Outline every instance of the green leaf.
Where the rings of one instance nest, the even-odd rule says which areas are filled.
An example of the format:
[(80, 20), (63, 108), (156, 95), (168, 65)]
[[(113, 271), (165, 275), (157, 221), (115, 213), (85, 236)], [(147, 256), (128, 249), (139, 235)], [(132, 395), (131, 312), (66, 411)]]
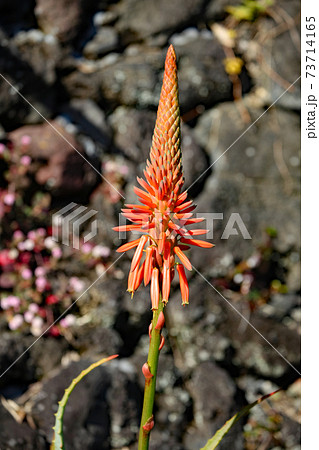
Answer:
[(57, 413), (55, 414), (56, 418), (55, 425), (53, 428), (54, 432), (54, 437), (51, 446), (51, 450), (59, 450), (64, 449), (63, 435), (63, 418), (66, 405), (70, 395), (73, 390), (78, 383), (89, 373), (95, 368), (106, 362), (111, 360), (117, 357), (119, 355), (113, 355), (109, 357), (104, 358), (97, 362), (92, 364), (86, 369), (81, 372), (78, 377), (75, 378), (67, 389), (66, 389), (61, 401), (59, 403), (59, 407)]
[(263, 396), (256, 401), (244, 407), (241, 411), (237, 413), (220, 428), (215, 434), (206, 444), (201, 450), (213, 450), (216, 448), (223, 438), (235, 424), (239, 420), (249, 412), (253, 407), (281, 390), (281, 388), (271, 393)]

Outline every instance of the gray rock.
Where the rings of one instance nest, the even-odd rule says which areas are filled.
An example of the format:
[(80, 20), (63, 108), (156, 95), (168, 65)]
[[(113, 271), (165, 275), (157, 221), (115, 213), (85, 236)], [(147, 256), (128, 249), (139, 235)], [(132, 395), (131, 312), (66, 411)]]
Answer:
[(226, 12), (226, 7), (231, 5), (234, 6), (241, 4), (242, 4), (242, 0), (210, 0), (207, 5), (206, 9), (205, 10), (205, 16), (206, 20), (211, 21), (215, 21), (224, 19), (227, 13)]
[(44, 438), (39, 435), (36, 430), (34, 430), (25, 423), (18, 423), (9, 412), (4, 407), (1, 403), (0, 406), (0, 447), (5, 450), (35, 450), (33, 449), (41, 450), (45, 450), (47, 446)]
[[(198, 209), (199, 213), (210, 212), (224, 213), (223, 220), (214, 220), (212, 241), (217, 245), (212, 251), (200, 252), (200, 257), (195, 256), (194, 264), (197, 268), (213, 265), (228, 252), (236, 259), (251, 256), (254, 248), (261, 243), (265, 229), (270, 226), (277, 230), (278, 238), (275, 242), (276, 248), (282, 252), (294, 249), (298, 254), (300, 243), (300, 181), (299, 118), (297, 114), (278, 109), (269, 111), (245, 133), (247, 127), (241, 121), (238, 111), (234, 105), (227, 103), (209, 111), (201, 117), (195, 130), (196, 137), (210, 155), (213, 173), (198, 201)], [(228, 239), (221, 239), (232, 213), (238, 213), (252, 239), (245, 239), (239, 230), (237, 235), (230, 235)], [(254, 121), (264, 112), (261, 110), (249, 110)], [(197, 255), (198, 251), (194, 250), (192, 254)], [(212, 225), (207, 227), (212, 229)]]
[(173, 2), (169, 0), (163, 0), (160, 4), (154, 0), (125, 0), (120, 3), (116, 9), (119, 15), (119, 19), (116, 25), (124, 40), (128, 40), (139, 39), (163, 32), (168, 32), (194, 22), (199, 18), (205, 4), (205, 0), (176, 0)]
[(11, 42), (16, 46), (21, 55), (22, 60), (26, 61), (33, 70), (35, 74), (39, 76), (49, 85), (53, 85), (56, 81), (56, 74), (55, 69), (62, 55), (57, 39), (54, 35), (46, 34), (37, 29), (33, 29), (28, 31), (22, 31), (15, 35)]
[[(87, 200), (88, 196), (97, 184), (99, 179), (98, 175), (84, 158), (88, 159), (80, 145), (73, 134), (66, 131), (58, 121), (52, 121), (52, 126), (57, 129), (55, 130), (47, 123), (39, 125), (33, 125), (21, 127), (8, 134), (9, 139), (16, 145), (19, 145), (23, 135), (28, 135), (32, 139), (27, 153), (35, 160), (46, 161), (47, 164), (38, 169), (36, 175), (36, 181), (41, 185), (46, 185), (56, 197), (63, 196), (64, 200), (68, 195), (72, 197), (72, 201), (83, 201)], [(55, 131), (57, 130), (66, 139), (64, 139)], [(73, 149), (76, 148), (77, 152)]]
[(86, 44), (83, 50), (83, 55), (90, 59), (96, 59), (118, 49), (119, 41), (118, 36), (116, 30), (112, 27), (103, 27), (98, 30), (96, 35)]
[(18, 0), (2, 0), (0, 6), (0, 26), (9, 36), (13, 35), (19, 31), (23, 29), (27, 29), (33, 26), (35, 26), (35, 22), (33, 14), (34, 2), (33, 0), (27, 0), (22, 3)]
[[(135, 438), (138, 430), (141, 399), (141, 393), (136, 385), (134, 368), (129, 362), (122, 360), (120, 361), (112, 361), (105, 365), (96, 369), (79, 383), (74, 393), (70, 396), (64, 417), (64, 429), (65, 445), (75, 449), (104, 449), (115, 448), (130, 444)], [(54, 423), (54, 413), (57, 408), (57, 403), (62, 397), (64, 390), (79, 373), (94, 361), (83, 360), (78, 362), (71, 363), (68, 367), (60, 370), (56, 375), (44, 382), (41, 390), (32, 397), (31, 414), (37, 426), (46, 437), (49, 443), (52, 438), (52, 427)]]
[(20, 389), (25, 387), (26, 384), (33, 382), (36, 378), (34, 363), (30, 357), (30, 352), (25, 352), (35, 338), (29, 337), (22, 337), (18, 334), (14, 334), (11, 332), (4, 332), (2, 335), (0, 350), (0, 364), (2, 372), (7, 371), (0, 379), (0, 385), (2, 389), (8, 389), (8, 385), (10, 388), (8, 394), (11, 396), (16, 396)]
[[(267, 106), (276, 101), (276, 104), (288, 109), (300, 110), (300, 80), (290, 89), (288, 94), (281, 96), (289, 86), (297, 80), (300, 75), (300, 27), (299, 23), (300, 11), (300, 2), (296, 0), (289, 1), (283, 0), (278, 4), (278, 14), (276, 22), (273, 17), (262, 16), (253, 23), (241, 22), (236, 30), (237, 34), (237, 50), (241, 54), (254, 81), (255, 88), (260, 87), (267, 98)], [(278, 23), (283, 28), (276, 31)], [(283, 25), (285, 23), (289, 24), (286, 29)]]
[(112, 23), (117, 19), (117, 14), (114, 12), (116, 11), (100, 11), (96, 13), (93, 18), (93, 22), (95, 27), (99, 27), (111, 24)]
[[(233, 409), (239, 407), (234, 402), (234, 397), (236, 390), (235, 384), (229, 376), (226, 371), (220, 368), (211, 362), (204, 362), (196, 368), (188, 385), (194, 401), (194, 425), (189, 428), (184, 438), (185, 450), (191, 450), (197, 448), (202, 448), (218, 429), (231, 417)], [(241, 449), (243, 444), (243, 439), (241, 435), (241, 431), (237, 428), (233, 428), (220, 444), (220, 449), (227, 449), (231, 448), (235, 450)]]
[[(56, 54), (54, 48), (51, 44), (43, 43), (33, 49), (28, 46), (21, 45), (21, 54), (14, 43), (8, 40), (0, 29), (0, 37), (1, 41), (0, 52), (0, 62), (1, 72), (3, 76), (0, 81), (0, 92), (2, 101), (0, 107), (0, 121), (6, 130), (11, 130), (23, 123), (39, 123), (41, 117), (34, 107), (46, 118), (50, 118), (53, 110), (56, 104), (56, 94), (49, 83), (55, 79), (54, 68)], [(19, 44), (21, 36), (30, 36), (29, 33), (21, 32), (16, 37)], [(39, 66), (41, 57), (44, 53), (47, 57), (45, 61), (41, 61), (43, 74), (42, 74)], [(19, 94), (20, 92), (32, 105), (28, 104)], [(52, 62), (47, 60), (52, 56)], [(43, 79), (44, 73), (47, 80)], [(46, 53), (49, 48), (48, 54)]]
[[(232, 99), (232, 86), (222, 62), (225, 56), (222, 47), (209, 31), (200, 32), (193, 28), (180, 35), (175, 35), (170, 39), (174, 44), (177, 53), (179, 74), (179, 91), (181, 111), (186, 112), (200, 105), (211, 106), (218, 102)], [(165, 51), (161, 51), (154, 47), (130, 46), (119, 60), (113, 64), (101, 70), (102, 88), (103, 95), (107, 101), (128, 106), (135, 106), (157, 108), (160, 94), (165, 56)]]
[[(278, 379), (291, 370), (287, 363), (258, 333), (262, 334), (286, 359), (298, 369), (300, 358), (300, 336), (296, 330), (272, 317), (266, 317), (262, 310), (251, 313), (246, 302), (236, 302), (227, 291), (221, 294), (229, 301), (224, 300), (210, 285), (200, 278), (194, 278), (190, 283), (190, 305), (186, 308), (179, 307), (181, 293), (177, 292), (169, 301), (166, 312), (170, 326), (170, 331), (181, 352), (181, 360), (179, 368), (183, 374), (188, 374), (200, 364), (213, 358), (235, 368), (239, 371), (246, 368), (266, 378)], [(243, 315), (258, 331), (254, 330), (242, 317)], [(207, 280), (214, 285), (214, 280), (208, 275)]]
[[(145, 162), (149, 155), (150, 145), (156, 119), (156, 114), (148, 111), (140, 111), (122, 107), (118, 107), (110, 118), (110, 122), (114, 130), (114, 145), (129, 159), (139, 165), (137, 173), (132, 175), (132, 182), (135, 183), (135, 175), (141, 175), (142, 171), (145, 167)], [(192, 129), (182, 122), (181, 130), (182, 140), (182, 158), (185, 181), (185, 189), (206, 169), (208, 163), (205, 153), (195, 140)], [(192, 193), (197, 193), (202, 184), (198, 184)], [(128, 194), (132, 191), (128, 188)], [(201, 181), (205, 181), (205, 177)]]
[(102, 80), (101, 85), (102, 94), (107, 102), (129, 106), (133, 106), (138, 105), (142, 107), (157, 107), (161, 88), (163, 65), (165, 59), (164, 52), (154, 49), (139, 48), (131, 48), (115, 63), (101, 70), (100, 75)]
[(219, 102), (232, 99), (232, 85), (224, 69), (223, 62), (225, 54), (220, 44), (211, 32), (207, 30), (199, 32), (196, 28), (186, 30), (180, 34), (172, 36), (170, 40), (174, 45), (178, 59), (178, 71), (180, 102), (182, 113), (201, 105), (208, 107), (213, 105)]
[(91, 16), (88, 13), (88, 3), (90, 2), (75, 0), (36, 0), (36, 4), (34, 12), (40, 27), (46, 34), (54, 34), (62, 43), (68, 43), (78, 37), (78, 33), (84, 29), (85, 25), (88, 25)]

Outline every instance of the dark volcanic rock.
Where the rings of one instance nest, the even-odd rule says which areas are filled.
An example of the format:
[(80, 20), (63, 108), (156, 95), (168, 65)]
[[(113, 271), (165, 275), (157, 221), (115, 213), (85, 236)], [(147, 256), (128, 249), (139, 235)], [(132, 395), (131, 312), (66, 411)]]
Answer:
[[(213, 435), (231, 416), (234, 409), (239, 407), (234, 401), (236, 389), (235, 384), (226, 371), (220, 368), (211, 362), (204, 362), (197, 367), (193, 374), (192, 379), (189, 383), (189, 388), (194, 400), (194, 417), (195, 421), (194, 425), (189, 428), (184, 438), (185, 450), (191, 450), (198, 448), (202, 448)], [(243, 448), (243, 440), (240, 429), (234, 427), (228, 435), (224, 438), (219, 447), (222, 449), (230, 449), (239, 450)]]
[[(51, 125), (57, 129), (55, 130), (48, 124), (24, 126), (8, 134), (8, 137), (18, 146), (22, 136), (27, 135), (32, 139), (27, 153), (35, 160), (46, 161), (47, 164), (39, 169), (36, 174), (36, 181), (41, 185), (43, 185), (52, 190), (53, 195), (67, 197), (72, 195), (72, 201), (86, 200), (98, 182), (98, 175), (88, 163), (85, 159), (89, 158), (85, 155), (83, 149), (74, 136), (66, 131), (58, 122), (53, 121)], [(56, 131), (56, 130), (64, 136), (64, 140)]]
[[(27, 62), (33, 70), (36, 75), (40, 77), (49, 85), (53, 85), (56, 81), (56, 74), (55, 69), (61, 57), (62, 53), (57, 40), (54, 36), (45, 34), (39, 30), (33, 28), (32, 30), (19, 32), (12, 41), (15, 45), (19, 52), (22, 60)], [(37, 120), (40, 120), (39, 115)]]
[(138, 39), (163, 32), (169, 32), (193, 22), (198, 18), (202, 11), (205, 1), (203, 0), (178, 0), (172, 1), (168, 0), (164, 0), (159, 3), (155, 0), (125, 0), (120, 3), (117, 9), (120, 17), (116, 25), (117, 28), (122, 35), (124, 40)]
[(47, 34), (52, 34), (58, 37), (59, 40), (64, 43), (68, 43), (77, 38), (80, 32), (84, 33), (89, 25), (92, 12), (90, 2), (81, 0), (36, 0), (35, 13), (40, 28)]
[[(246, 132), (247, 127), (242, 122), (234, 104), (227, 103), (204, 114), (199, 121), (195, 131), (197, 139), (207, 150), (211, 156), (213, 175), (205, 185), (205, 189), (198, 200), (198, 212), (203, 213), (219, 212), (223, 214), (223, 220), (216, 220), (206, 227), (213, 230), (213, 242), (218, 245), (213, 250), (198, 253), (196, 249), (193, 250), (194, 264), (197, 268), (208, 267), (229, 252), (235, 259), (249, 256), (260, 243), (267, 226), (277, 230), (278, 236), (276, 243), (278, 250), (283, 252), (293, 249), (298, 252), (300, 243), (300, 148), (299, 115), (278, 109), (270, 111), (260, 119)], [(244, 239), (243, 235), (235, 223), (234, 227), (239, 235), (230, 235), (228, 239), (222, 237), (232, 213), (238, 213), (252, 239)], [(258, 119), (264, 110), (250, 110), (253, 120)]]
[(145, 108), (150, 106), (154, 108), (157, 106), (161, 87), (163, 68), (163, 63), (165, 59), (164, 52), (157, 49), (146, 49), (143, 47), (131, 47), (121, 57), (118, 61), (102, 70), (100, 74), (102, 81), (101, 86), (102, 94), (107, 102), (129, 106), (138, 105)]
[[(117, 448), (128, 444), (135, 440), (139, 424), (139, 417), (142, 397), (135, 380), (135, 374), (133, 366), (126, 360), (112, 361), (101, 367), (97, 368), (81, 381), (70, 396), (64, 417), (64, 434), (66, 446), (75, 449), (104, 449)], [(72, 364), (62, 370), (52, 378), (44, 382), (41, 390), (33, 396), (31, 414), (38, 427), (50, 443), (52, 437), (52, 427), (54, 423), (54, 413), (57, 408), (57, 402), (62, 398), (64, 390), (77, 375), (93, 361), (83, 360)]]
[(88, 58), (92, 59), (96, 59), (110, 52), (118, 49), (119, 41), (117, 33), (113, 27), (101, 27), (98, 31), (96, 35), (86, 45), (83, 50), (83, 54)]
[(5, 408), (1, 403), (0, 405), (0, 445), (1, 449), (6, 450), (32, 450), (36, 449), (39, 450), (43, 450), (48, 449), (44, 438), (40, 436), (36, 431), (32, 429), (25, 423), (19, 424)]
[[(257, 329), (286, 359), (298, 368), (300, 357), (300, 336), (295, 329), (263, 314), (262, 310), (251, 313), (248, 317), (252, 327), (243, 320), (241, 315), (245, 317), (250, 313), (246, 302), (234, 302), (227, 293), (222, 294), (228, 301), (224, 300), (208, 283), (195, 278), (190, 284), (190, 290), (191, 306), (184, 309), (179, 308), (180, 295), (178, 292), (169, 302), (167, 308), (168, 320), (170, 324), (170, 330), (183, 353), (179, 368), (184, 373), (194, 369), (200, 362), (204, 362), (212, 358), (232, 367), (238, 371), (245, 369), (266, 378), (279, 379), (291, 369), (287, 363), (253, 328)], [(208, 281), (213, 284), (211, 277), (207, 277)]]
[[(7, 40), (0, 28), (0, 37), (1, 41), (0, 50), (0, 61), (1, 73), (6, 79), (0, 78), (0, 93), (1, 97), (0, 112), (0, 121), (6, 130), (11, 130), (23, 123), (38, 123), (40, 119), (40, 115), (36, 112), (34, 108), (47, 118), (50, 118), (53, 110), (56, 104), (56, 94), (43, 76), (52, 81), (54, 79), (53, 66), (54, 66), (55, 54), (52, 55), (52, 61), (42, 61), (42, 69), (43, 73), (40, 73), (39, 60), (41, 52), (51, 46), (45, 43), (34, 49), (22, 49), (21, 55), (14, 43)], [(19, 91), (32, 105), (28, 104), (18, 93)], [(15, 38), (19, 41), (20, 38), (18, 34)], [(30, 63), (26, 58), (31, 57)], [(31, 36), (28, 32), (24, 36)], [(50, 51), (47, 57), (50, 58)], [(25, 60), (22, 58), (25, 53)]]
[(241, 0), (210, 0), (207, 5), (205, 11), (205, 16), (206, 20), (211, 21), (221, 20), (225, 17), (227, 13), (226, 11), (226, 7), (232, 5), (237, 5), (242, 4)]
[(223, 62), (225, 54), (220, 44), (211, 32), (207, 30), (199, 32), (196, 28), (191, 28), (180, 34), (171, 37), (171, 41), (174, 45), (178, 60), (178, 70), (179, 88), (181, 111), (185, 112), (199, 105), (211, 106), (219, 102), (232, 99), (232, 85), (224, 68)]
[[(129, 159), (139, 165), (137, 173), (132, 176), (132, 180), (135, 184), (135, 175), (141, 175), (142, 171), (145, 167), (145, 162), (149, 155), (150, 145), (155, 124), (156, 118), (156, 114), (148, 111), (140, 111), (122, 107), (118, 107), (111, 117), (110, 122), (114, 130), (114, 145)], [(185, 189), (208, 167), (208, 160), (205, 153), (195, 140), (192, 129), (182, 122), (181, 130), (182, 138), (183, 166), (185, 181)], [(193, 194), (199, 191), (206, 177), (202, 177), (201, 181), (193, 191)]]
[(27, 29), (35, 25), (35, 18), (33, 12), (34, 4), (34, 0), (28, 0), (21, 2), (18, 0), (2, 0), (0, 4), (0, 28), (2, 28), (10, 35), (14, 34), (19, 31), (23, 29)]
[(7, 396), (15, 395), (15, 390), (24, 389), (27, 384), (35, 381), (35, 373), (36, 369), (33, 361), (30, 357), (30, 353), (26, 351), (35, 339), (31, 337), (22, 337), (18, 334), (14, 334), (11, 332), (6, 332), (1, 334), (0, 360), (1, 373), (8, 369), (7, 373), (2, 376), (0, 380), (0, 386), (6, 389)]

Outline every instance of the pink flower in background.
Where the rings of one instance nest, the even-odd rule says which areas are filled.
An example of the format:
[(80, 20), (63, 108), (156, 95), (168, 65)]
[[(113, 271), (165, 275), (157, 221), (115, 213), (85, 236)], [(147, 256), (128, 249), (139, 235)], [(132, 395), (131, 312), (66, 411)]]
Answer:
[(23, 316), (20, 314), (16, 314), (9, 322), (9, 328), (12, 330), (16, 330), (21, 327), (24, 322)]
[(95, 257), (102, 257), (107, 258), (110, 254), (110, 250), (108, 247), (100, 245), (96, 245), (93, 249), (92, 252), (92, 256)]
[(36, 231), (32, 230), (30, 231), (29, 231), (27, 235), (28, 239), (33, 240), (33, 241), (37, 238), (37, 234)]
[(23, 135), (21, 138), (21, 145), (25, 146), (29, 146), (31, 142), (31, 137), (28, 135)]
[(83, 290), (85, 286), (85, 282), (77, 277), (71, 277), (69, 281), (69, 285), (72, 291), (73, 289), (75, 292), (79, 292), (83, 291)]
[(92, 251), (93, 245), (91, 243), (87, 242), (88, 243), (84, 243), (81, 247), (81, 249), (82, 253), (87, 254), (88, 254)]
[(61, 319), (60, 324), (63, 328), (67, 328), (75, 324), (75, 320), (76, 320), (74, 315), (72, 314), (68, 314), (66, 317)]
[(22, 231), (20, 230), (16, 230), (15, 232), (14, 230), (13, 237), (16, 240), (20, 240), (24, 238), (24, 235)]
[(27, 310), (24, 314), (24, 318), (25, 322), (30, 323), (31, 323), (34, 317), (33, 311), (32, 313), (30, 310)]
[(6, 249), (0, 251), (0, 266), (7, 266), (13, 263), (14, 261), (15, 260), (10, 257), (10, 251)]
[(53, 257), (58, 259), (61, 258), (62, 254), (62, 251), (60, 247), (54, 247), (52, 250), (52, 255)]
[(6, 309), (12, 308), (17, 309), (20, 305), (20, 300), (18, 297), (10, 295), (11, 296), (5, 297), (4, 296), (1, 300), (1, 306), (3, 310), (8, 310)]
[(34, 241), (31, 239), (26, 239), (24, 242), (24, 249), (28, 251), (30, 251), (34, 249)]
[(37, 278), (35, 282), (38, 292), (43, 292), (45, 289), (47, 285), (47, 281), (45, 277), (40, 276), (40, 277)]
[(24, 251), (25, 250), (25, 246), (23, 241), (22, 241), (17, 244), (17, 248), (21, 251)]
[(44, 322), (42, 318), (38, 316), (34, 317), (31, 323), (31, 332), (34, 336), (38, 336), (42, 333)]
[(43, 237), (46, 235), (46, 231), (45, 228), (38, 228), (36, 231), (37, 235)]
[(31, 279), (33, 275), (31, 270), (28, 268), (24, 268), (21, 272), (21, 274), (22, 278), (26, 280)]
[(51, 249), (52, 250), (56, 245), (55, 241), (51, 238), (53, 237), (48, 237), (44, 240), (44, 244), (47, 249)]
[(44, 267), (38, 266), (35, 270), (35, 276), (38, 277), (44, 277), (46, 273), (46, 271)]
[(29, 309), (28, 307), (29, 311), (30, 311), (34, 313), (38, 313), (39, 309), (39, 307), (36, 303), (32, 303), (29, 305)]
[(29, 166), (31, 163), (31, 157), (27, 155), (23, 155), (20, 160), (21, 164), (24, 166)]
[(3, 200), (4, 204), (9, 205), (7, 206), (12, 206), (15, 202), (15, 194), (13, 193), (8, 193), (4, 196)]
[(3, 143), (0, 143), (0, 154), (4, 153), (6, 147), (5, 146)]

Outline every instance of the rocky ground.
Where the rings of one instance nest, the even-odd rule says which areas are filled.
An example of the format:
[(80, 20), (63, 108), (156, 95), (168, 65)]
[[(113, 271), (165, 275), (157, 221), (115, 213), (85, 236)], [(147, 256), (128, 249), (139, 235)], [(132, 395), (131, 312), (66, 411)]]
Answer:
[[(51, 192), (56, 207), (72, 201), (88, 204), (100, 214), (97, 240), (113, 248), (112, 259), (116, 259), (115, 249), (120, 241), (111, 229), (117, 222), (122, 200), (96, 173), (106, 162), (129, 168), (120, 187), (128, 203), (133, 200), (132, 186), (144, 167), (154, 126), (167, 46), (173, 42), (178, 58), (184, 166), (186, 184), (201, 213), (222, 212), (224, 218), (214, 221), (214, 250), (192, 250), (192, 261), (197, 270), (190, 275), (190, 306), (182, 309), (176, 282), (167, 309), (166, 343), (161, 355), (155, 412), (156, 426), (152, 434), (151, 449), (196, 450), (234, 413), (263, 394), (283, 386), (283, 391), (264, 404), (257, 407), (235, 427), (218, 448), (223, 449), (283, 449), (298, 450), (300, 446), (300, 378), (294, 367), (300, 370), (300, 123), (300, 85), (298, 81), (288, 93), (283, 92), (300, 76), (299, 45), (300, 3), (296, 0), (276, 0), (273, 5), (250, 21), (238, 21), (234, 15), (225, 12), (225, 6), (242, 3), (236, 0), (94, 0), (27, 0), (21, 3), (13, 0), (0, 2), (0, 71), (7, 81), (0, 79), (0, 132), (14, 141), (24, 134), (32, 135), (31, 157), (46, 162), (36, 175), (38, 183)], [(77, 321), (64, 338), (44, 337), (27, 351), (0, 380), (2, 399), (0, 406), (0, 449), (47, 449), (53, 433), (54, 413), (67, 385), (83, 369), (102, 356), (119, 353), (119, 359), (97, 369), (78, 386), (71, 397), (65, 413), (66, 449), (135, 449), (143, 391), (142, 365), (146, 358), (148, 346), (148, 327), (151, 317), (148, 289), (137, 292), (133, 301), (125, 291), (129, 260), (124, 256), (113, 269), (78, 301)], [(33, 343), (34, 337), (8, 331), (3, 322), (0, 349), (0, 367), (3, 372)], [(226, 239), (221, 238), (232, 213), (239, 213), (251, 237), (245, 240), (240, 231)], [(239, 76), (227, 73), (223, 61), (230, 53), (242, 59), (243, 66)], [(91, 167), (45, 123), (42, 116), (68, 133), (68, 141), (91, 162)], [(216, 24), (237, 31), (230, 45), (220, 37)], [(17, 87), (36, 109), (20, 97), (9, 83)], [(82, 276), (95, 281), (90, 273)]]

